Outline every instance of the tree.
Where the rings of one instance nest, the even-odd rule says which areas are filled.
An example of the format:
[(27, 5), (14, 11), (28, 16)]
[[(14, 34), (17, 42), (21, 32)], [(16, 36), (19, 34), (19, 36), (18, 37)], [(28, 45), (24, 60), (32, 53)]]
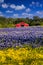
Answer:
[(41, 18), (38, 16), (33, 16), (33, 20), (37, 21), (38, 20)]

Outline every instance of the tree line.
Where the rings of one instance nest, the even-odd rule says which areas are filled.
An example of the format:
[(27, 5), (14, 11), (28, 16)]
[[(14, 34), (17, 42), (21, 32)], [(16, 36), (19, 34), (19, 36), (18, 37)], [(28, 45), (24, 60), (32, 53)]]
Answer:
[(24, 22), (29, 24), (31, 26), (43, 26), (43, 18), (41, 18), (38, 16), (33, 16), (33, 18), (31, 19), (27, 17), (28, 18), (11, 18), (1, 17), (0, 15), (0, 28), (5, 28), (9, 27), (7, 28), (11, 27), (15, 27), (15, 24), (22, 22), (20, 21), (24, 21)]

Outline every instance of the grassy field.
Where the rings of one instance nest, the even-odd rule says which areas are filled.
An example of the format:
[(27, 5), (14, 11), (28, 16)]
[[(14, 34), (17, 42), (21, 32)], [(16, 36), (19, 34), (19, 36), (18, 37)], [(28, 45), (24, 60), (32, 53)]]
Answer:
[(16, 48), (9, 48), (1, 50), (0, 51), (0, 65), (43, 65), (43, 47), (35, 48), (33, 48), (29, 46), (25, 46), (22, 48), (21, 48), (17, 46)]

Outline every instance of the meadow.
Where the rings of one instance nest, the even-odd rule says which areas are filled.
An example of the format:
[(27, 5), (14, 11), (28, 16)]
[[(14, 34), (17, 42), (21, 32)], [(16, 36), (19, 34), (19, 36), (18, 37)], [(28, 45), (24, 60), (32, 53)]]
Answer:
[(35, 27), (37, 26), (33, 26), (29, 27), (26, 28), (24, 27), (18, 28), (0, 28), (0, 65), (43, 65), (43, 27), (39, 26)]

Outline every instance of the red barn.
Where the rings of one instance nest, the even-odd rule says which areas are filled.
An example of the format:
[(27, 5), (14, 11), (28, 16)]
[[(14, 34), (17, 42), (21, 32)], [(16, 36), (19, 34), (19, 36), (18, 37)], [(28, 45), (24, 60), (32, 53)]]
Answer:
[(28, 27), (30, 25), (24, 22), (19, 22), (21, 23), (16, 24), (16, 27)]

